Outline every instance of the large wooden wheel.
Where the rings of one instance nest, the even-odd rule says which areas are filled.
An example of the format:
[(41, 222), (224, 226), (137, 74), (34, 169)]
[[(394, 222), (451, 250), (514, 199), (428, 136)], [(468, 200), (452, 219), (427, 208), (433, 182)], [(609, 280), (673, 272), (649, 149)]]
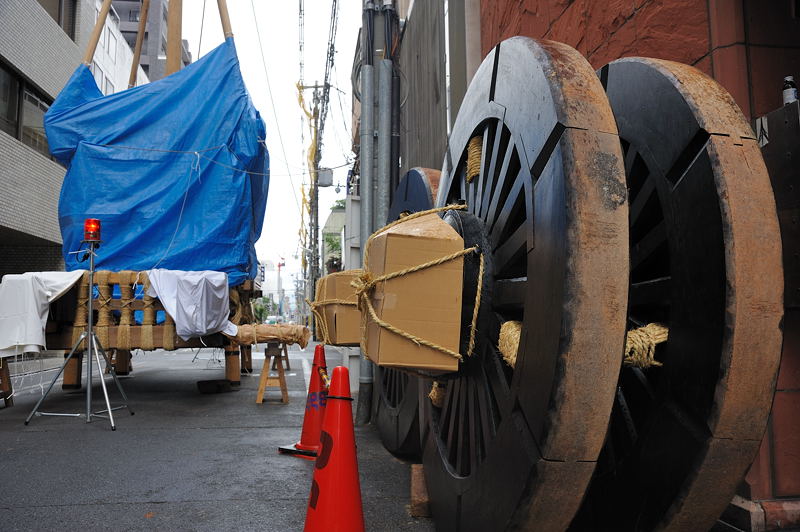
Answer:
[[(591, 478), (604, 438), (623, 350), (628, 270), (627, 208), (623, 161), (615, 123), (599, 80), (583, 57), (567, 45), (516, 37), (500, 43), (480, 66), (466, 95), (450, 138), (437, 203), (443, 205), (464, 199), (468, 213), (445, 216), (464, 235), (466, 244), (480, 243), (487, 260), (487, 285), (483, 292), (475, 353), (464, 361), (458, 373), (438, 379), (446, 391), (440, 408), (424, 398), (424, 470), (438, 529), (491, 530), (528, 526), (536, 530), (564, 530), (569, 524)], [(502, 360), (497, 347), (499, 326), (510, 319), (522, 322), (521, 339), (514, 368)], [(468, 183), (466, 175), (468, 141), (481, 136), (480, 173)], [(475, 287), (473, 256), (465, 260), (465, 288)]]
[[(376, 376), (377, 398), (374, 402), (374, 410), (373, 421), (377, 427), (384, 447), (394, 454), (410, 457), (418, 457), (421, 453), (419, 425), (418, 379), (398, 370), (376, 366)], [(396, 220), (406, 213), (412, 213), (431, 209), (438, 190), (440, 171), (417, 167), (408, 171), (400, 181), (392, 199), (387, 223)]]
[(782, 278), (780, 238), (774, 200), (760, 150), (749, 126), (730, 96), (715, 82), (692, 67), (665, 61), (635, 58), (616, 61), (599, 71), (616, 118), (625, 156), (630, 203), (630, 280), (628, 328), (658, 321), (669, 326), (669, 339), (657, 347), (656, 357), (661, 367), (622, 368), (606, 444), (592, 486), (573, 528), (603, 530), (708, 530), (728, 504), (760, 445), (770, 406), (781, 346)]

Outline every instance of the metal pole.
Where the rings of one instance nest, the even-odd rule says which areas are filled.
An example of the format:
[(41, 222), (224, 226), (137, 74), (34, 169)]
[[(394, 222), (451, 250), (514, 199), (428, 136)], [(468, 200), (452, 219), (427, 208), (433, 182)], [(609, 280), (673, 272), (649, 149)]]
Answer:
[(91, 422), (92, 381), (92, 358), (94, 349), (93, 334), (93, 285), (95, 266), (95, 242), (89, 242), (89, 256), (90, 264), (88, 294), (88, 313), (87, 336), (86, 340), (87, 352), (86, 395), (86, 423)]
[(165, 67), (165, 77), (180, 70), (182, 62), (182, 0), (170, 0), (168, 8), (166, 64)]
[[(311, 256), (310, 264), (309, 293), (309, 299), (313, 300), (315, 296), (316, 283), (320, 276), (319, 232), (318, 191), (319, 164), (321, 159), (320, 146), (321, 142), (319, 126), (320, 116), (319, 108), (320, 100), (320, 94), (319, 89), (315, 87), (313, 96), (314, 106), (313, 116), (314, 120), (314, 151), (313, 166), (310, 170), (311, 180), (309, 204), (310, 210), (310, 219), (309, 224)], [(312, 312), (311, 320), (314, 326), (312, 331), (317, 332), (317, 324)]]
[(391, 109), (392, 61), (388, 59), (382, 59), (378, 64), (378, 154), (377, 165), (378, 169), (376, 177), (377, 181), (377, 196), (375, 200), (375, 206), (376, 228), (386, 224), (389, 210), (391, 159), (391, 136), (392, 130)]
[(150, 0), (143, 0), (139, 16), (139, 22), (132, 63), (128, 87), (129, 88), (136, 86), (137, 73), (140, 61), (144, 37), (146, 30), (146, 24), (149, 10)]
[(94, 336), (90, 336), (90, 342), (93, 346), (94, 353), (100, 379), (101, 386), (107, 408), (107, 411), (112, 431), (115, 430), (115, 423), (113, 418), (112, 409), (109, 398), (108, 393), (102, 371), (100, 370), (101, 365), (100, 358), (98, 352), (97, 345), (93, 345), (96, 340)]
[(393, 69), (392, 76), (391, 109), (391, 155), (390, 184), (389, 189), (390, 193), (389, 200), (389, 205), (391, 205), (392, 195), (399, 185), (399, 169), (400, 135), (400, 77)]
[(365, 249), (366, 242), (373, 230), (373, 200), (372, 196), (373, 182), (373, 171), (374, 148), (373, 144), (374, 126), (373, 121), (374, 91), (373, 85), (374, 73), (374, 66), (365, 63), (361, 69), (361, 106), (360, 149), (361, 172), (360, 181), (360, 205), (361, 209), (360, 224), (360, 241), (362, 256)]
[[(367, 28), (379, 26), (374, 20), (375, 9), (371, 1), (365, 2), (362, 34), (365, 38), (362, 47), (361, 90), (360, 157), (360, 247), (362, 254), (362, 262), (367, 240), (375, 228), (374, 221), (373, 197), (374, 177), (373, 171), (374, 159), (374, 136), (375, 132), (374, 117), (375, 98), (374, 93), (374, 69), (373, 64), (374, 42)], [(363, 352), (359, 362), (359, 390), (355, 422), (362, 425), (370, 422), (372, 397), (372, 364)]]

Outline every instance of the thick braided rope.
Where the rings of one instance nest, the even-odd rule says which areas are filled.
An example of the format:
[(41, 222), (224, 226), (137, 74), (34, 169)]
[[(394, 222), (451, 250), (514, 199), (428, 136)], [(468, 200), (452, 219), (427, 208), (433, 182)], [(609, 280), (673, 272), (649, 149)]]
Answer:
[[(466, 205), (450, 205), (412, 214), (395, 221), (377, 231), (370, 236), (365, 246), (364, 267), (364, 273), (350, 283), (355, 289), (358, 300), (358, 307), (362, 312), (366, 310), (372, 320), (379, 326), (411, 341), (419, 345), (425, 346), (449, 355), (461, 361), (464, 357), (459, 353), (402, 330), (378, 318), (371, 301), (371, 295), (377, 283), (386, 281), (445, 263), (474, 252), (480, 255), (480, 264), (475, 303), (473, 313), (467, 356), (471, 356), (474, 349), (475, 331), (482, 292), (484, 269), (484, 258), (478, 246), (471, 247), (430, 261), (425, 263), (377, 277), (373, 277), (368, 270), (369, 245), (376, 236), (397, 225), (430, 214), (450, 210), (461, 210), (466, 209)], [(362, 350), (366, 344), (366, 328), (362, 332)]]
[(471, 183), (475, 177), (479, 175), (482, 156), (482, 147), (483, 139), (482, 135), (478, 135), (469, 140), (467, 148), (467, 168), (465, 177), (467, 182)]
[(478, 250), (479, 256), (479, 269), (478, 282), (476, 292), (476, 298), (473, 310), (473, 314), (471, 324), (469, 341), (467, 355), (471, 356), (474, 350), (475, 338), (475, 333), (481, 301), (483, 280), (485, 267), (484, 260), (484, 255)]
[(425, 346), (449, 355), (459, 360), (463, 358), (461, 354), (434, 343), (401, 330), (382, 320), (378, 317), (370, 301), (367, 299), (366, 304), (366, 308), (372, 320), (381, 327), (407, 339), (414, 342), (418, 345)]
[(655, 366), (661, 366), (663, 365), (654, 358), (656, 346), (668, 339), (669, 330), (666, 326), (656, 323), (651, 323), (645, 326), (627, 331), (625, 351), (623, 362), (625, 365), (638, 367), (643, 369)]
[(317, 308), (319, 305), (306, 299), (304, 300), (310, 308), (316, 319), (316, 321), (320, 331), (323, 344), (330, 344), (330, 339), (327, 324), (321, 312)]
[(330, 338), (327, 323), (318, 307), (335, 304), (351, 306), (358, 306), (358, 302), (339, 299), (331, 299), (311, 302), (307, 299), (305, 300), (315, 317), (319, 326), (323, 341), (324, 344), (330, 344)]
[(467, 205), (452, 204), (446, 206), (413, 213), (392, 222), (377, 230), (370, 236), (365, 244), (365, 248), (363, 261), (364, 269), (366, 270), (369, 263), (369, 251), (372, 240), (384, 232), (398, 225), (427, 215), (450, 210), (466, 210)]

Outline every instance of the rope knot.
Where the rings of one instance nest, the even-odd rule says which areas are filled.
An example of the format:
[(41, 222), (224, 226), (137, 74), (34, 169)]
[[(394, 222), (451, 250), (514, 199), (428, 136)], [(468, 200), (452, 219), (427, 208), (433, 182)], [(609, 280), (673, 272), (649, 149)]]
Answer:
[(354, 292), (357, 299), (357, 305), (360, 312), (366, 308), (365, 303), (369, 298), (377, 282), (371, 272), (364, 270), (361, 274), (353, 279), (350, 284), (355, 290)]
[(627, 365), (638, 367), (643, 369), (655, 366), (662, 366), (662, 363), (654, 359), (656, 346), (668, 339), (669, 329), (661, 324), (655, 323), (651, 323), (645, 326), (627, 331), (625, 351), (623, 362)]

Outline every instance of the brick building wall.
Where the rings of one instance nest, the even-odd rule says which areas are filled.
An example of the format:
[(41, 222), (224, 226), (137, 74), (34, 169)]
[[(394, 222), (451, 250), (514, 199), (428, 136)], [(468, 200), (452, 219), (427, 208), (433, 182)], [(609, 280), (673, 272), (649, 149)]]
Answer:
[(501, 40), (516, 35), (522, 35), (564, 42), (578, 49), (596, 69), (619, 57), (642, 56), (673, 60), (693, 65), (717, 79), (731, 93), (747, 117), (755, 118), (781, 106), (781, 86), (784, 75), (800, 75), (800, 9), (794, 0), (616, 0), (599, 2), (594, 0), (481, 0), (481, 47), (484, 55)]

